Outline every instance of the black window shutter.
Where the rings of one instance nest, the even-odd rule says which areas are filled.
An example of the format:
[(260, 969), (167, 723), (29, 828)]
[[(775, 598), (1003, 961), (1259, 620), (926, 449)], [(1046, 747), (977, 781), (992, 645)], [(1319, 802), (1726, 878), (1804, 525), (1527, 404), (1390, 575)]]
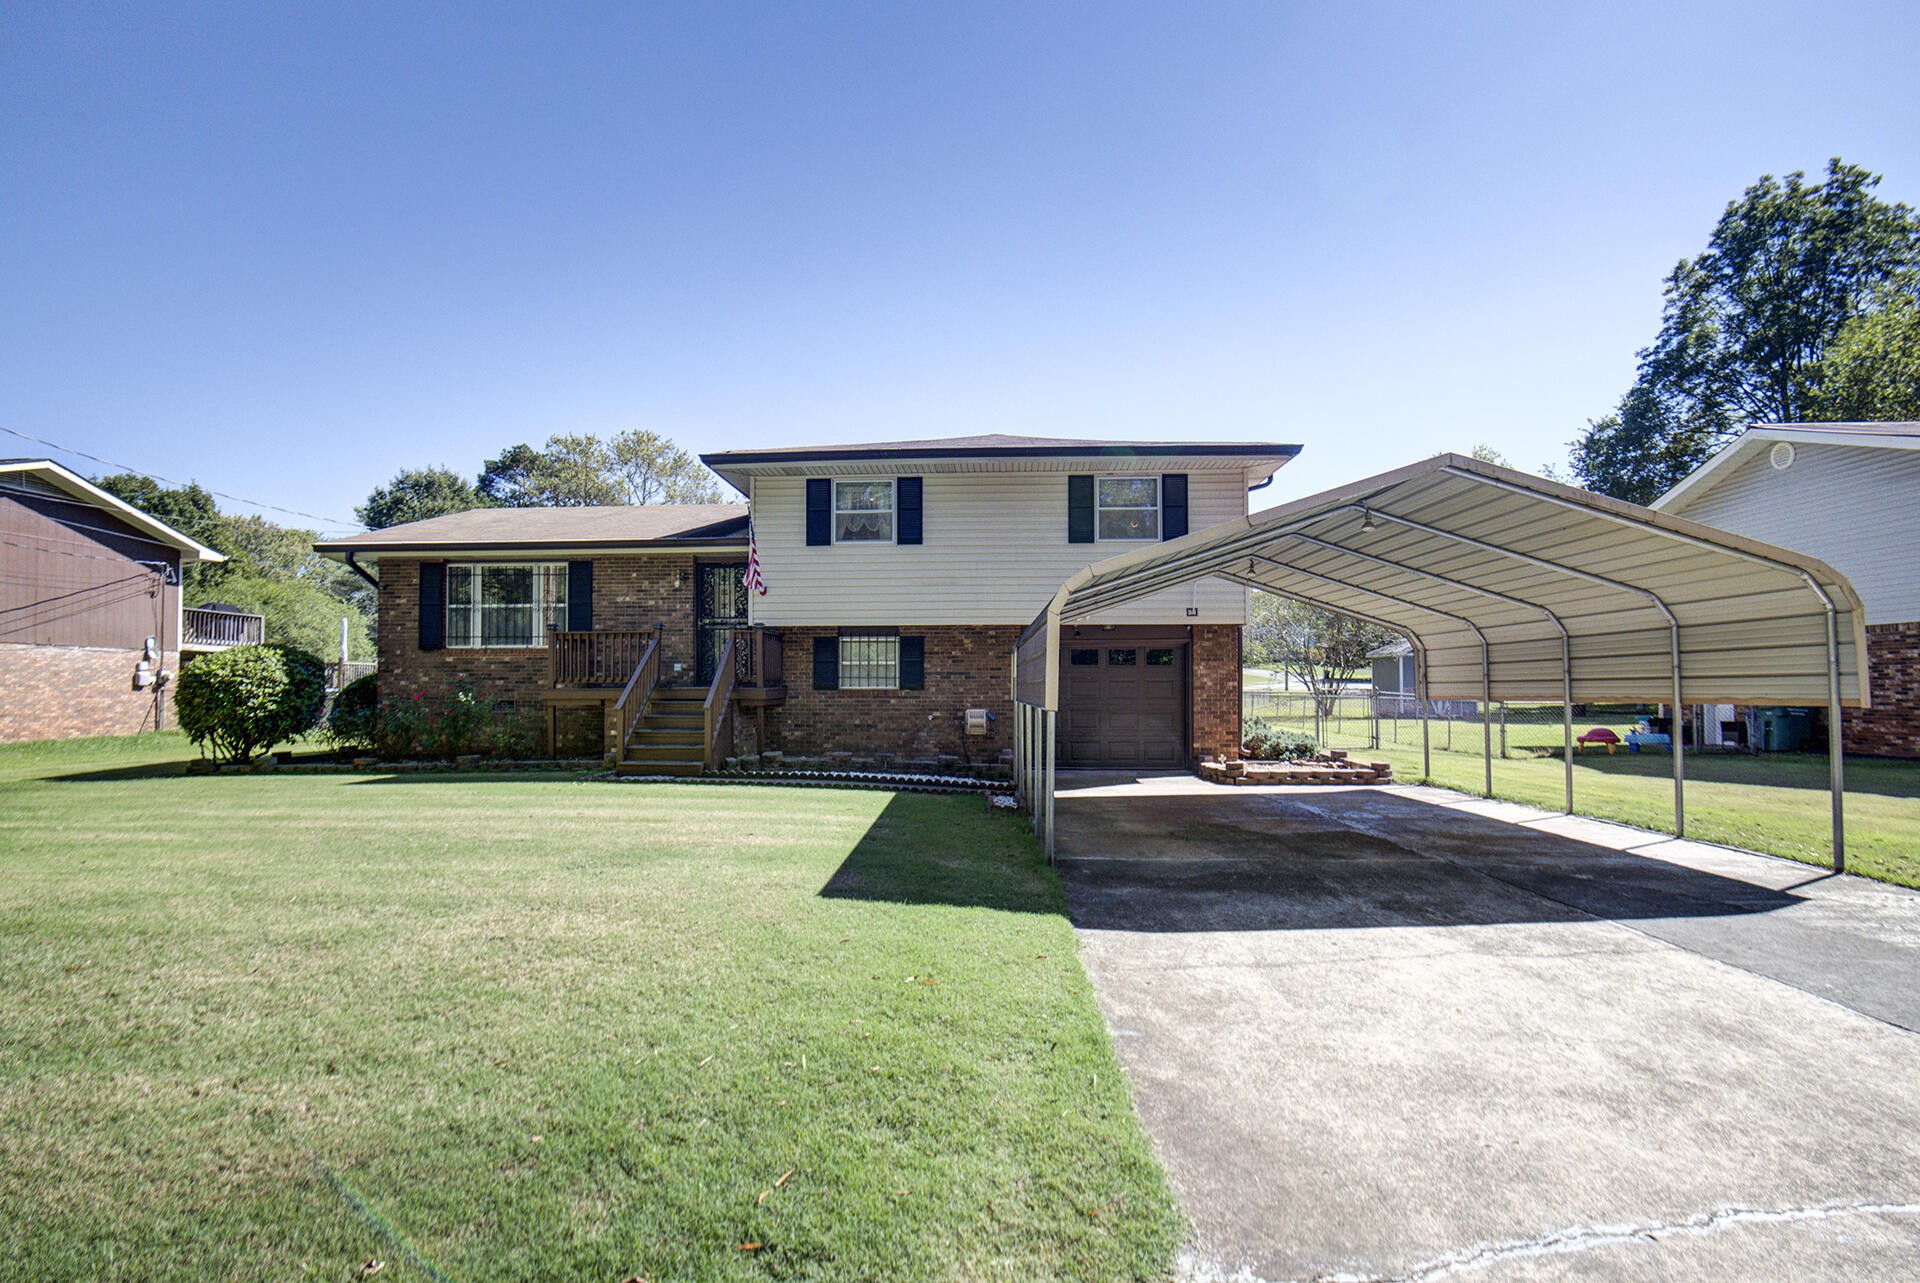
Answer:
[(1095, 541), (1094, 478), (1090, 475), (1070, 475), (1068, 479), (1068, 539), (1070, 543), (1091, 543)]
[(569, 631), (583, 632), (593, 630), (593, 562), (589, 560), (574, 560), (568, 562), (568, 590), (567, 627)]
[(1186, 474), (1164, 474), (1161, 480), (1162, 514), (1161, 520), (1163, 541), (1185, 536), (1189, 530), (1188, 507), (1188, 478)]
[(924, 637), (903, 635), (899, 639), (899, 683), (902, 690), (924, 690)]
[(922, 478), (915, 476), (896, 478), (896, 543), (906, 545), (918, 545), (922, 543)]
[(432, 651), (444, 648), (445, 626), (445, 562), (421, 562), (419, 568), (418, 644), (421, 651)]
[(839, 641), (837, 636), (814, 637), (812, 645), (812, 685), (815, 690), (838, 690), (838, 663)]
[(806, 482), (806, 543), (810, 546), (830, 545), (832, 541), (832, 505), (831, 480), (824, 478), (809, 478)]

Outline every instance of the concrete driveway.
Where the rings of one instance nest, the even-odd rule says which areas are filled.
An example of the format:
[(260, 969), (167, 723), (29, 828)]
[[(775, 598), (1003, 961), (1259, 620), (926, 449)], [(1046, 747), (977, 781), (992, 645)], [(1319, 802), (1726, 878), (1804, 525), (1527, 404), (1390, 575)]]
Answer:
[(1183, 1274), (1195, 1279), (1920, 1279), (1920, 895), (1800, 865), (1422, 789), (1233, 790), (1186, 778), (1067, 774), (1057, 796), (1058, 847), (1081, 948), (1146, 1124), (1197, 1228)]

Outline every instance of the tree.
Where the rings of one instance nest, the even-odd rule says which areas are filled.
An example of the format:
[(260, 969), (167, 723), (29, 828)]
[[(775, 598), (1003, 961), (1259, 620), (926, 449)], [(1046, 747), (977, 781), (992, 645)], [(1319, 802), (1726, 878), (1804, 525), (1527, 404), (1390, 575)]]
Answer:
[(1723, 212), (1702, 255), (1680, 262), (1666, 278), (1661, 328), (1652, 345), (1640, 352), (1636, 381), (1614, 414), (1592, 422), (1573, 448), (1573, 467), (1582, 483), (1605, 494), (1645, 502), (1682, 477), (1747, 423), (1813, 421), (1823, 412), (1819, 397), (1824, 362), (1848, 324), (1890, 295), (1910, 295), (1920, 284), (1920, 222), (1910, 207), (1872, 196), (1880, 177), (1835, 158), (1828, 163), (1825, 181), (1809, 184), (1800, 171), (1779, 180), (1765, 175)]
[(203, 656), (183, 668), (176, 686), (175, 706), (178, 723), (194, 743), (210, 747), (217, 760), (247, 762), (255, 753), (281, 741), (297, 739), (314, 728), (325, 702), (324, 665), (313, 655), (290, 645), (267, 644), (239, 647)]
[(1895, 292), (1881, 306), (1848, 322), (1828, 353), (1815, 403), (1817, 418), (1826, 421), (1920, 421), (1920, 295)]
[(443, 466), (422, 469), (402, 470), (387, 484), (374, 490), (365, 504), (355, 509), (357, 519), (371, 530), (491, 505), (478, 489), (458, 474)]
[(1269, 593), (1255, 591), (1251, 599), (1246, 635), (1249, 658), (1282, 668), (1290, 678), (1299, 680), (1314, 698), (1320, 715), (1332, 715), (1332, 699), (1369, 665), (1368, 652), (1392, 640), (1395, 634), (1377, 625)]
[(539, 450), (517, 444), (485, 464), (476, 484), (476, 491), (487, 500), (509, 506), (570, 506), (718, 502), (721, 494), (716, 478), (692, 455), (656, 433), (630, 429), (605, 442), (592, 434), (556, 434)]

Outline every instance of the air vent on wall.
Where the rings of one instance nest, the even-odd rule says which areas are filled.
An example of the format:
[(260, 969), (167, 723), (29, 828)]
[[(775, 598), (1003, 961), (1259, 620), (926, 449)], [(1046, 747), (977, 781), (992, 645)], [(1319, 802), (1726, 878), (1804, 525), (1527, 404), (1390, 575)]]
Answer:
[(1791, 443), (1782, 441), (1774, 444), (1769, 453), (1769, 461), (1773, 469), (1780, 471), (1784, 471), (1791, 467), (1795, 459), (1795, 446)]

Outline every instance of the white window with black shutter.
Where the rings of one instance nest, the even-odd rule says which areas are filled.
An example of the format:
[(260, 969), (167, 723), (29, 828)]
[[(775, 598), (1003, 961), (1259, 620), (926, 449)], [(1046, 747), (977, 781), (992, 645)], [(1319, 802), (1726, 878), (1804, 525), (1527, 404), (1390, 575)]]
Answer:
[(848, 629), (835, 636), (816, 637), (813, 641), (813, 688), (819, 690), (924, 690), (924, 638), (916, 635), (900, 635), (889, 631)]
[(888, 478), (809, 478), (806, 483), (806, 541), (809, 546), (881, 543), (916, 545), (922, 542), (923, 487), (921, 477)]
[(1188, 531), (1187, 475), (1166, 474), (1158, 476), (1069, 476), (1068, 481), (1068, 542), (1075, 543), (1157, 541), (1182, 537)]
[[(571, 577), (568, 562), (554, 563), (449, 563), (444, 566), (445, 647), (452, 648), (527, 648), (547, 645), (547, 632), (569, 627), (569, 582)], [(423, 619), (427, 608), (426, 593), (422, 594)]]

